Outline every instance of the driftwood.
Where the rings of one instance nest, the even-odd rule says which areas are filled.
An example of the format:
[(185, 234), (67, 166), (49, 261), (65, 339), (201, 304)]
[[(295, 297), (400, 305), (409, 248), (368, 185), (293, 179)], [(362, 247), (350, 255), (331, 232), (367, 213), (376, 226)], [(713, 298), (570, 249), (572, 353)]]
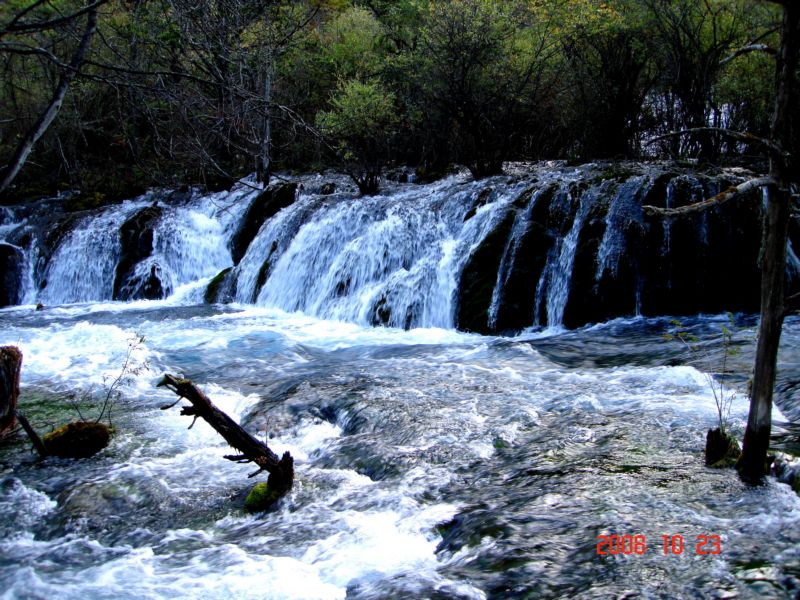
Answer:
[(225, 413), (215, 406), (208, 397), (189, 380), (165, 374), (158, 387), (166, 387), (179, 396), (178, 402), (165, 406), (161, 410), (172, 408), (182, 399), (188, 400), (192, 406), (182, 406), (181, 414), (194, 417), (191, 428), (199, 417), (204, 419), (235, 449), (241, 453), (236, 455), (227, 455), (223, 458), (239, 463), (253, 462), (260, 468), (249, 476), (253, 477), (266, 470), (269, 474), (267, 483), (272, 497), (277, 500), (291, 489), (294, 475), (293, 459), (289, 452), (285, 452), (281, 458), (264, 443), (253, 437)]
[(15, 346), (2, 346), (0, 350), (0, 437), (13, 430), (16, 424), (16, 409), (19, 392), (19, 386), (22, 358), (22, 352)]

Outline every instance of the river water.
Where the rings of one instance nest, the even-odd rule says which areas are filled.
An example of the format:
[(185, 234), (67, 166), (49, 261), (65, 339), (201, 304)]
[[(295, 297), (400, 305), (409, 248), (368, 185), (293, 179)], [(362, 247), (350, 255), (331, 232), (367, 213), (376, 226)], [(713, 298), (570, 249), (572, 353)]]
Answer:
[[(716, 408), (705, 376), (680, 344), (661, 338), (673, 326), (667, 318), (619, 320), (573, 331), (527, 331), (513, 338), (488, 337), (442, 329), (375, 328), (246, 305), (188, 306), (169, 300), (67, 305), (36, 311), (29, 305), (0, 311), (0, 342), (17, 344), (25, 354), (20, 407), (42, 432), (77, 416), (67, 400), (72, 392), (86, 417), (97, 409), (88, 397), (118, 373), (133, 335), (145, 336), (132, 360), (150, 365), (126, 383), (111, 415), (117, 432), (108, 448), (92, 459), (37, 461), (22, 438), (0, 449), (0, 592), (3, 598), (392, 598), (794, 597), (800, 590), (800, 498), (788, 486), (771, 479), (762, 487), (743, 486), (734, 472), (703, 467), (704, 432), (716, 422)], [(250, 515), (241, 510), (253, 468), (225, 461), (226, 445), (203, 421), (194, 426), (175, 409), (159, 410), (175, 397), (154, 385), (165, 371), (193, 378), (222, 409), (265, 438), (276, 452), (291, 451), (296, 461), (296, 486), (272, 513)], [(598, 535), (645, 535), (647, 549), (641, 554), (598, 556)], [(787, 322), (782, 358), (783, 378), (797, 377), (800, 320)], [(745, 371), (752, 358), (754, 321), (743, 317), (737, 323), (735, 365)], [(685, 320), (713, 355), (724, 316)], [(741, 435), (748, 406), (741, 392), (732, 407), (732, 429)], [(696, 553), (698, 535), (719, 536), (721, 552), (715, 556)], [(683, 536), (682, 554), (664, 554), (662, 536)]]

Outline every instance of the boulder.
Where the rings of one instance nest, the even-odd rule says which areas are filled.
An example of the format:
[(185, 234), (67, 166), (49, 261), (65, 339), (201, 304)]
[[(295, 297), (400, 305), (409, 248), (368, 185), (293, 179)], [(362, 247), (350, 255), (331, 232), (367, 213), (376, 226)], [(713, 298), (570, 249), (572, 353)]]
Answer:
[(234, 263), (238, 264), (246, 252), (249, 246), (264, 223), (280, 211), (294, 203), (298, 185), (294, 183), (288, 183), (267, 188), (254, 199), (241, 222), (240, 227), (231, 243), (231, 253)]
[(157, 299), (165, 297), (165, 291), (160, 275), (160, 266), (154, 263), (146, 272), (136, 268), (141, 262), (151, 257), (154, 247), (154, 230), (157, 223), (162, 216), (163, 210), (159, 207), (154, 205), (142, 209), (135, 214), (120, 227), (122, 253), (120, 260), (117, 265), (113, 296), (114, 300)]
[(22, 300), (21, 295), (21, 282), (23, 274), (24, 260), (24, 255), (21, 249), (13, 245), (0, 242), (0, 307), (15, 305), (19, 304)]

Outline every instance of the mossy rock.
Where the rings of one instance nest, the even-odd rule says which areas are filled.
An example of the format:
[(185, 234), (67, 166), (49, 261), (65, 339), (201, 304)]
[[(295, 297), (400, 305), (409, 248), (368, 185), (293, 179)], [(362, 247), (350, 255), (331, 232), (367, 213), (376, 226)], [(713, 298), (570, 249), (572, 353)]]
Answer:
[(335, 183), (331, 182), (327, 182), (322, 185), (320, 189), (320, 194), (325, 195), (330, 195), (336, 192), (336, 187)]
[(267, 511), (281, 496), (279, 492), (272, 490), (267, 482), (261, 482), (254, 485), (246, 497), (244, 505), (246, 511), (251, 513)]
[(204, 299), (207, 304), (212, 304), (220, 301), (219, 294), (221, 286), (225, 280), (227, 275), (232, 271), (232, 266), (219, 272), (211, 281), (208, 285), (204, 297)]
[(741, 454), (738, 442), (735, 437), (718, 429), (708, 430), (707, 435), (705, 453), (705, 464), (712, 468), (733, 468)]
[(67, 424), (43, 436), (43, 442), (48, 453), (55, 456), (66, 458), (84, 458), (92, 456), (107, 446), (111, 436), (111, 430), (106, 424), (80, 421)]

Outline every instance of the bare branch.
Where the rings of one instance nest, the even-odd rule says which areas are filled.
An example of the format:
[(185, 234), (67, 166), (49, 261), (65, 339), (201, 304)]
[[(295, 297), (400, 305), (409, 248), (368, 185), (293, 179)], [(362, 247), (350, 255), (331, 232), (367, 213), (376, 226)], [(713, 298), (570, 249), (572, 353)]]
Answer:
[(763, 177), (749, 180), (737, 186), (732, 187), (707, 200), (681, 207), (675, 208), (661, 208), (649, 205), (642, 206), (644, 214), (662, 216), (676, 216), (705, 211), (735, 199), (737, 199), (757, 188), (763, 187), (776, 184), (775, 180), (770, 177)]
[(676, 137), (680, 137), (700, 133), (716, 133), (720, 135), (740, 142), (759, 145), (766, 149), (770, 157), (778, 160), (784, 163), (791, 157), (790, 153), (786, 152), (779, 144), (772, 140), (760, 137), (747, 132), (741, 132), (722, 128), (712, 127), (697, 127), (669, 133), (654, 137), (644, 143), (644, 145), (651, 145), (657, 142)]
[[(47, 30), (62, 25), (98, 8), (110, 0), (95, 0), (95, 1), (68, 15), (49, 20), (27, 23), (19, 23), (19, 14), (3, 31), (3, 33), (9, 32), (18, 33)], [(29, 12), (30, 7), (23, 12)]]
[(732, 54), (720, 61), (720, 66), (724, 65), (745, 54), (756, 52), (763, 52), (774, 56), (778, 52), (773, 48), (766, 44), (751, 44), (742, 47), (733, 52)]

